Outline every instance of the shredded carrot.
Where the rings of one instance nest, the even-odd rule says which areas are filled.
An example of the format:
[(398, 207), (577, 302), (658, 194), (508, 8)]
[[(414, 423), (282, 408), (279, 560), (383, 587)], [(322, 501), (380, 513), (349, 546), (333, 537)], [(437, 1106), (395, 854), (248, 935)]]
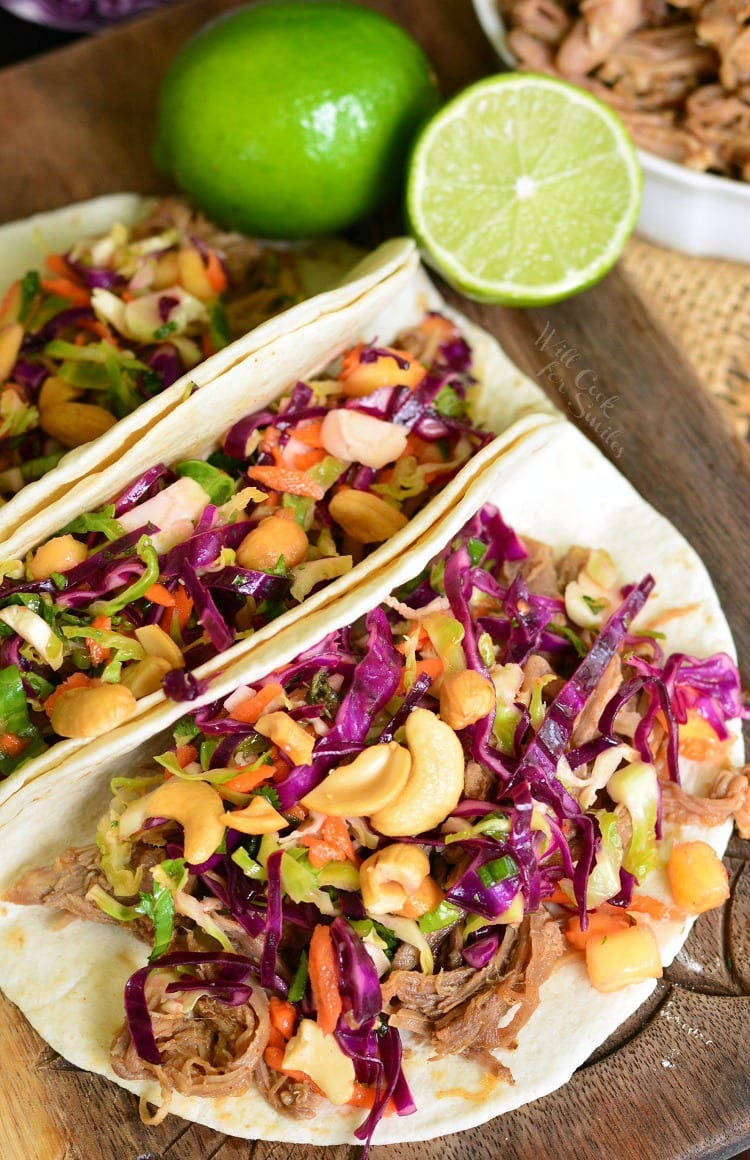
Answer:
[(310, 834), (300, 835), (299, 842), (308, 848), (310, 863), (315, 870), (332, 861), (351, 861), (354, 865), (359, 865), (344, 818), (334, 817), (328, 817), (321, 827), (320, 834)]
[(179, 629), (182, 633), (189, 620), (193, 610), (193, 601), (188, 595), (185, 589), (182, 585), (178, 585), (172, 594), (174, 599), (174, 606), (177, 617)]
[(264, 686), (257, 692), (231, 710), (230, 715), (232, 719), (250, 724), (255, 724), (269, 706), (275, 699), (284, 695), (284, 690), (281, 684), (274, 682)]
[[(415, 679), (426, 674), (433, 682), (440, 678), (444, 671), (444, 663), (440, 658), (434, 657), (420, 659), (416, 662), (415, 675)], [(405, 690), (404, 682), (406, 674), (406, 669), (402, 669), (401, 678), (398, 691), (402, 694)]]
[(209, 248), (207, 258), (205, 261), (205, 268), (206, 278), (212, 290), (217, 294), (223, 293), (227, 287), (227, 277), (217, 253), (213, 250)]
[(361, 342), (343, 354), (341, 368), (338, 378), (341, 380), (346, 380), (360, 364), (360, 359), (361, 353), (365, 345)]
[(625, 913), (616, 913), (600, 911), (589, 913), (586, 931), (581, 930), (580, 918), (577, 914), (569, 919), (565, 933), (565, 937), (574, 948), (581, 951), (585, 950), (587, 943), (592, 939), (599, 939), (629, 927), (633, 924)]
[[(264, 1062), (273, 1070), (279, 1071), (290, 1078), (299, 1082), (311, 1083), (310, 1078), (307, 1074), (297, 1070), (283, 1068), (283, 1061), (285, 1048), (280, 1046), (268, 1045), (264, 1051)], [(315, 1090), (319, 1090), (314, 1084), (310, 1084)]]
[(317, 1021), (323, 1034), (331, 1034), (334, 1030), (342, 1011), (342, 1001), (340, 992), (336, 959), (329, 927), (320, 923), (314, 929), (308, 951), (308, 962), (309, 976), (313, 999), (317, 1014)]
[(303, 427), (295, 428), (293, 434), (295, 439), (303, 443), (312, 448), (320, 449), (323, 448), (322, 435), (322, 421), (314, 421), (307, 424)]
[(272, 777), (275, 784), (285, 780), (289, 773), (291, 766), (281, 755), (280, 750), (274, 745), (270, 751), (274, 762)]
[(19, 311), (22, 298), (21, 295), (20, 282), (17, 280), (10, 285), (0, 301), (0, 322), (12, 321), (16, 320)]
[(75, 279), (76, 276), (69, 266), (63, 255), (55, 253), (50, 253), (45, 257), (44, 264), (47, 270), (56, 275), (60, 275), (66, 278), (70, 278)]
[(285, 1038), (279, 1029), (270, 1024), (268, 1043), (273, 1048), (281, 1048), (283, 1052), (285, 1045)]
[(545, 897), (545, 901), (551, 903), (569, 907), (575, 906), (575, 904), (567, 894), (557, 884), (552, 894)]
[(198, 755), (198, 751), (194, 745), (188, 743), (176, 747), (175, 753), (175, 757), (180, 767), (184, 769), (188, 765), (197, 759)]
[(55, 703), (62, 693), (71, 689), (95, 686), (101, 685), (100, 679), (92, 678), (82, 672), (75, 672), (63, 681), (58, 687), (43, 703), (43, 708), (48, 717), (53, 709)]
[(77, 324), (81, 329), (86, 330), (92, 333), (103, 340), (114, 346), (118, 345), (116, 338), (108, 326), (97, 319), (84, 319), (79, 320)]
[(685, 913), (680, 907), (671, 907), (652, 897), (644, 895), (633, 895), (626, 909), (628, 913), (645, 914), (657, 921), (679, 921), (685, 918)]
[(265, 764), (256, 769), (251, 769), (240, 771), (232, 778), (217, 788), (221, 789), (239, 793), (248, 793), (267, 780), (273, 775), (275, 767)]
[(277, 452), (281, 434), (278, 428), (270, 426), (265, 429), (263, 437), (259, 445), (259, 449), (262, 453), (274, 455), (273, 456), (277, 466), (280, 462), (280, 454)]
[(216, 352), (216, 349), (210, 332), (204, 331), (201, 337), (201, 346), (202, 352), (205, 358), (208, 358)]
[(43, 290), (50, 294), (59, 295), (70, 300), (76, 305), (86, 306), (90, 304), (91, 298), (90, 292), (78, 285), (69, 278), (57, 276), (50, 278), (40, 278), (40, 284)]
[(153, 603), (166, 607), (171, 608), (175, 607), (176, 602), (175, 597), (165, 586), (159, 583), (155, 583), (148, 588), (144, 594), (144, 599)]
[(13, 733), (4, 732), (0, 734), (0, 752), (5, 756), (12, 757), (16, 757), (23, 751), (27, 744), (26, 740)]
[[(352, 1095), (346, 1105), (360, 1108), (369, 1109), (373, 1107), (375, 1100), (376, 1092), (376, 1088), (355, 1081)], [(386, 1117), (395, 1114), (397, 1110), (393, 1100), (391, 1098), (386, 1105), (383, 1113)]]
[(444, 462), (439, 446), (435, 443), (431, 443), (424, 440), (419, 437), (412, 432), (408, 435), (404, 456), (412, 456), (416, 458), (420, 464), (430, 463), (441, 464)]
[(312, 448), (307, 452), (295, 455), (295, 469), (302, 471), (306, 471), (327, 457), (325, 450)]
[(129, 303), (135, 301), (136, 295), (131, 291), (126, 289), (121, 291), (120, 294), (122, 301)]
[(276, 996), (271, 996), (269, 1003), (269, 1014), (272, 1027), (283, 1036), (284, 1040), (289, 1040), (293, 1035), (297, 1017), (297, 1010), (292, 1003), (281, 999)]
[(301, 496), (307, 496), (317, 500), (323, 499), (326, 491), (302, 472), (287, 467), (269, 466), (256, 467), (248, 468), (247, 474), (248, 478), (259, 482), (280, 492)]
[[(100, 644), (93, 638), (86, 637), (85, 640), (92, 663), (95, 665), (108, 663), (111, 658), (111, 649)], [(111, 618), (99, 615), (93, 618), (92, 623), (92, 628), (96, 630), (105, 631), (111, 631)]]
[(424, 647), (429, 641), (429, 636), (420, 621), (415, 621), (412, 628), (405, 635), (409, 638), (408, 642), (402, 639), (395, 645), (396, 651), (405, 656), (412, 646), (414, 637), (416, 636), (416, 644), (413, 646), (418, 650)]

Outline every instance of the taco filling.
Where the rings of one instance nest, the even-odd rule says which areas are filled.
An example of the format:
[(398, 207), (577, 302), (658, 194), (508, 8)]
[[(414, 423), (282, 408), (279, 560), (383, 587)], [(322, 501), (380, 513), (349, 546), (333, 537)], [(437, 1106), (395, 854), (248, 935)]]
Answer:
[(237, 422), (209, 458), (154, 465), (104, 508), (78, 517), (22, 560), (6, 565), (0, 591), (0, 774), (7, 775), (59, 737), (97, 737), (133, 715), (137, 699), (163, 688), (173, 700), (194, 699), (204, 689), (192, 671), (299, 604), (312, 592), (348, 571), (375, 546), (402, 530), (493, 436), (471, 426), (471, 351), (453, 322), (433, 312), (389, 348), (360, 344), (344, 353), (319, 381), (299, 382), (268, 407)]
[(0, 495), (6, 499), (52, 468), (67, 450), (95, 438), (219, 349), (306, 295), (296, 274), (294, 254), (268, 248), (238, 234), (222, 232), (176, 199), (165, 199), (135, 228), (116, 225), (107, 235), (79, 242), (67, 252), (47, 254), (43, 270), (33, 270), (10, 286), (0, 306)]
[[(564, 952), (584, 956), (591, 984), (605, 994), (663, 973), (657, 931), (725, 901), (728, 876), (710, 844), (681, 840), (670, 821), (722, 822), (735, 813), (743, 831), (750, 829), (748, 779), (729, 769), (727, 724), (742, 713), (737, 670), (728, 656), (665, 655), (646, 612), (653, 577), (618, 576), (606, 552), (573, 547), (557, 560), (545, 545), (516, 536), (493, 507), (484, 507), (421, 575), (353, 625), (331, 634), (283, 668), (180, 720), (172, 748), (142, 770), (117, 776), (93, 846), (65, 851), (52, 867), (31, 872), (5, 898), (14, 903), (44, 905), (94, 922), (125, 924), (150, 950), (125, 987), (123, 1023), (111, 1046), (111, 1066), (125, 1080), (158, 1080), (161, 1119), (173, 1094), (234, 1097), (254, 1088), (283, 1116), (313, 1117), (325, 1102), (364, 1108), (357, 1138), (369, 1141), (382, 1115), (409, 1115), (415, 1107), (402, 1067), (403, 1048), (425, 1044), (430, 1058), (464, 1056), (507, 1085), (514, 1077), (496, 1049), (512, 1049)], [(711, 785), (681, 787), (677, 761), (722, 771)], [(672, 893), (651, 893), (650, 873), (666, 870)]]

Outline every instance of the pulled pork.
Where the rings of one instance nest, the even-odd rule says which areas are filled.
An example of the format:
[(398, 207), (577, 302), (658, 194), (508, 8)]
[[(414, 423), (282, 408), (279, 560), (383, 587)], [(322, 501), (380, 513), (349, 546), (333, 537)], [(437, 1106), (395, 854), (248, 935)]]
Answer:
[(175, 1090), (187, 1096), (214, 1097), (238, 1095), (249, 1088), (269, 1038), (270, 1024), (267, 999), (261, 988), (254, 988), (247, 1003), (232, 1007), (203, 994), (191, 1005), (183, 1004), (180, 994), (167, 994), (164, 981), (154, 983), (153, 976), (147, 986), (153, 1031), (162, 1057), (161, 1066), (145, 1062), (137, 1053), (127, 1026), (123, 1026), (113, 1040), (110, 1056), (113, 1069), (118, 1076), (127, 1079), (157, 1079), (162, 1089), (163, 1102), (160, 1109), (165, 1115), (170, 1091)]
[(460, 1054), (479, 1061), (494, 1074), (512, 1083), (511, 1073), (490, 1054), (494, 1048), (513, 1046), (516, 1036), (538, 1005), (540, 987), (549, 976), (563, 948), (563, 939), (558, 925), (543, 911), (526, 917), (518, 928), (509, 927), (497, 952), (489, 964), (479, 971), (467, 966), (427, 976), (417, 971), (393, 971), (382, 985), (383, 1008), (392, 1026), (406, 1030), (430, 1042), (437, 1056)]
[(133, 230), (134, 238), (147, 237), (155, 233), (176, 229), (184, 236), (196, 239), (219, 253), (228, 277), (228, 287), (224, 297), (224, 308), (232, 337), (237, 339), (260, 323), (305, 296), (294, 266), (294, 254), (265, 246), (236, 232), (222, 230), (180, 198), (168, 197), (159, 201), (149, 216)]
[[(53, 865), (30, 871), (4, 895), (5, 900), (20, 905), (41, 905), (68, 915), (100, 923), (121, 925), (86, 896), (95, 884), (109, 893), (111, 889), (101, 866), (99, 849), (94, 845), (76, 849), (67, 849), (56, 859)], [(142, 865), (144, 869), (142, 889), (147, 892), (150, 888), (148, 870), (163, 860), (163, 849), (137, 842), (137, 852), (134, 856), (133, 865)], [(152, 941), (153, 928), (149, 919), (142, 917), (134, 920), (130, 925), (130, 930), (145, 942)], [(138, 901), (128, 898), (125, 903)]]
[(261, 1056), (256, 1067), (254, 1075), (255, 1082), (267, 1101), (276, 1111), (297, 1119), (308, 1119), (314, 1117), (322, 1099), (319, 1089), (309, 1080), (291, 1078), (269, 1068)]
[(663, 815), (665, 819), (678, 824), (698, 824), (706, 826), (719, 825), (733, 817), (741, 837), (750, 839), (750, 764), (741, 771), (723, 770), (717, 776), (706, 798), (689, 794), (674, 782), (663, 782), (661, 787)]
[(508, 45), (522, 67), (560, 76), (590, 90), (613, 107), (624, 120), (638, 146), (689, 167), (750, 181), (750, 0), (580, 0), (579, 4), (555, 0), (498, 0), (508, 31)]

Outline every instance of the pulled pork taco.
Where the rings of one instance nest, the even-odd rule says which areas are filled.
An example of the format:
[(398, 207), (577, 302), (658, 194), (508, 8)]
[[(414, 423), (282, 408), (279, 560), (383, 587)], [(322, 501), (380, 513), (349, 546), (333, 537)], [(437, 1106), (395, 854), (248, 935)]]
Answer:
[[(186, 384), (205, 386), (239, 357), (278, 333), (274, 328), (262, 331), (257, 341), (245, 336), (272, 316), (336, 284), (362, 255), (346, 243), (334, 239), (287, 249), (220, 230), (176, 197), (156, 201), (125, 194), (108, 196), (0, 227), (0, 498), (0, 538), (50, 499), (49, 489), (41, 486), (15, 499), (31, 482), (45, 478), (68, 451), (110, 433), (96, 448), (67, 455), (54, 487), (59, 491), (84, 477), (90, 465), (112, 461), (117, 451), (181, 402)], [(237, 339), (243, 340), (237, 350), (227, 349)], [(308, 306), (303, 317), (316, 317)]]
[(529, 430), (554, 422), (538, 389), (522, 378), (487, 334), (446, 310), (419, 266), (411, 243), (386, 245), (372, 269), (390, 271), (383, 279), (371, 276), (349, 308), (331, 311), (241, 360), (210, 385), (192, 394), (110, 465), (102, 465), (0, 543), (0, 662), (0, 798), (93, 739), (152, 710), (166, 696), (176, 719), (182, 702), (211, 699), (210, 679), (265, 642), (291, 632), (273, 655), (294, 655), (298, 614), (327, 606), (388, 565), (459, 499), (480, 469)]
[(238, 1136), (331, 1145), (349, 1140), (382, 1143), (429, 1138), (473, 1126), (553, 1090), (647, 997), (699, 914), (727, 899), (727, 874), (719, 859), (734, 821), (750, 829), (750, 800), (739, 732), (742, 707), (730, 636), (706, 571), (688, 545), (573, 428), (562, 422), (533, 432), (473, 482), (454, 510), (390, 569), (347, 597), (344, 625), (324, 633), (317, 617), (306, 618), (303, 649), (293, 660), (261, 672), (256, 655), (233, 667), (231, 692), (186, 713), (169, 732), (145, 741), (141, 724), (115, 752), (106, 742), (18, 791), (0, 808), (0, 985), (56, 1051), (140, 1095), (142, 1117), (153, 1122), (172, 1112)]

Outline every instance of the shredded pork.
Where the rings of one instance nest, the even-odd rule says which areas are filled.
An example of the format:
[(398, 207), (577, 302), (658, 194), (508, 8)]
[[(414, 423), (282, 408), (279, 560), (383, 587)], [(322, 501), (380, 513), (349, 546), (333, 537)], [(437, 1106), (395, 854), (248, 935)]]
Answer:
[(272, 250), (255, 240), (235, 232), (222, 230), (178, 197), (168, 197), (159, 201), (151, 213), (134, 231), (134, 237), (147, 237), (155, 233), (173, 229), (214, 249), (220, 256), (228, 278), (228, 286), (224, 300), (227, 319), (232, 336), (240, 337), (274, 314), (305, 296), (294, 268), (294, 254), (290, 251)]
[(498, 0), (508, 31), (508, 44), (522, 68), (539, 70), (574, 81), (602, 98), (620, 114), (640, 147), (696, 170), (705, 170), (750, 181), (750, 0), (580, 0), (569, 4), (559, 0)]
[(255, 988), (247, 1003), (232, 1007), (203, 994), (186, 1010), (179, 993), (168, 995), (163, 985), (150, 988), (149, 1004), (153, 1030), (162, 1058), (161, 1066), (145, 1062), (137, 1053), (127, 1026), (123, 1026), (113, 1040), (110, 1056), (114, 1073), (125, 1079), (157, 1078), (165, 1095), (174, 1090), (186, 1095), (212, 1098), (241, 1094), (251, 1085), (256, 1067), (268, 1042), (270, 1027), (267, 998), (261, 988)]
[(442, 971), (428, 977), (417, 971), (392, 971), (382, 986), (383, 1007), (392, 1026), (407, 1030), (428, 1041), (438, 1056), (456, 1054), (478, 1058), (496, 1074), (502, 1073), (510, 1083), (510, 1074), (489, 1053), (497, 1047), (512, 1047), (517, 1034), (539, 1004), (539, 988), (549, 976), (563, 948), (563, 939), (558, 925), (542, 911), (526, 917), (518, 928), (509, 927), (497, 952), (489, 964), (479, 971), (466, 967)]
[(750, 764), (741, 771), (723, 770), (717, 776), (706, 798), (689, 794), (678, 785), (670, 781), (662, 783), (662, 806), (664, 819), (677, 824), (698, 824), (706, 826), (720, 825), (733, 817), (742, 838), (750, 838)]

